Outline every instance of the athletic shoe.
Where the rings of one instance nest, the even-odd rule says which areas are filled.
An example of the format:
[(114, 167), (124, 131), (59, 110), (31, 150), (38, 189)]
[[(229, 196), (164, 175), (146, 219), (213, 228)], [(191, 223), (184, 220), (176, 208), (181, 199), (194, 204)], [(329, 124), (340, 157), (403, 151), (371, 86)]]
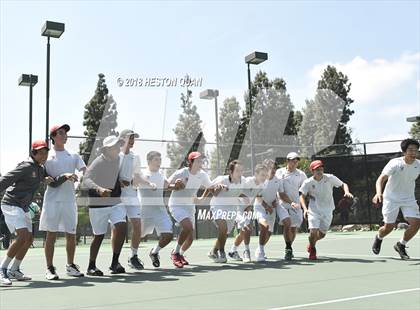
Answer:
[(22, 273), (20, 269), (16, 270), (8, 270), (8, 275), (10, 279), (16, 279), (18, 281), (28, 281), (32, 280), (32, 278)]
[(46, 275), (46, 279), (49, 280), (58, 280), (59, 278), (59, 277), (56, 272), (56, 268), (54, 266), (50, 266), (48, 267), (47, 268)]
[(113, 274), (120, 274), (125, 273), (125, 268), (118, 262), (116, 265), (112, 266), (109, 267), (110, 273)]
[(251, 259), (250, 250), (246, 249), (245, 251), (244, 249), (242, 260), (243, 262), (247, 263), (251, 262)]
[(184, 255), (180, 255), (180, 259), (183, 265), (189, 265), (189, 263), (186, 259)]
[(77, 264), (76, 266), (74, 263), (70, 265), (66, 265), (66, 271), (67, 275), (74, 277), (83, 277), (84, 275), (81, 271), (80, 273), (80, 268)]
[(142, 262), (138, 257), (139, 256), (135, 255), (128, 259), (128, 265), (133, 269), (139, 270), (143, 270), (144, 268), (144, 266)]
[(406, 260), (410, 259), (410, 258), (406, 251), (406, 246), (399, 242), (397, 242), (394, 246), (395, 252), (396, 250), (399, 254), (401, 258), (401, 259)]
[(217, 262), (220, 263), (226, 263), (227, 261), (226, 254), (223, 250), (223, 252), (219, 251), (218, 258)]
[(212, 262), (217, 262), (218, 258), (218, 254), (216, 250), (215, 252), (213, 248), (208, 254), (208, 257), (214, 261)]
[(158, 253), (155, 254), (151, 252), (154, 250), (151, 250), (149, 254), (149, 256), (152, 262), (152, 265), (157, 268), (158, 267), (160, 267), (160, 260), (159, 260), (160, 258)]
[(260, 251), (258, 247), (255, 252), (255, 258), (257, 262), (265, 262), (266, 260), (265, 253)]
[(179, 268), (183, 268), (184, 264), (182, 263), (181, 256), (179, 253), (175, 253), (173, 250), (171, 254), (171, 259), (175, 267)]
[(88, 269), (87, 271), (87, 275), (92, 276), (102, 276), (104, 275), (103, 272), (96, 267), (94, 268)]
[(236, 261), (240, 261), (242, 260), (238, 252), (236, 251), (232, 252), (229, 252), (228, 254), (230, 258)]
[(375, 238), (374, 242), (372, 246), (372, 250), (374, 254), (378, 255), (379, 254), (381, 249), (381, 245), (383, 240), (381, 240), (377, 237), (379, 236), (375, 236)]
[(309, 254), (309, 260), (316, 260), (317, 258), (316, 253), (316, 249), (315, 247), (311, 247), (309, 244), (307, 247), (307, 251)]
[(1, 268), (0, 278), (0, 282), (2, 286), (8, 286), (12, 285), (12, 281), (10, 279), (8, 275), (8, 271), (7, 268)]
[(285, 251), (285, 255), (284, 259), (287, 261), (291, 261), (293, 257), (293, 250), (291, 249), (286, 249)]

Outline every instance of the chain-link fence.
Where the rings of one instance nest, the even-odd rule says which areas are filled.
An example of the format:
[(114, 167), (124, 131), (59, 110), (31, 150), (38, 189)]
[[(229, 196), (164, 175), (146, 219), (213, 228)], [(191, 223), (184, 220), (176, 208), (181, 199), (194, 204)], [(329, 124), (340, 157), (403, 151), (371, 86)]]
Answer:
[[(334, 190), (334, 197), (336, 208), (334, 212), (333, 225), (360, 224), (372, 225), (382, 223), (381, 209), (372, 207), (371, 200), (375, 193), (375, 183), (383, 168), (390, 159), (401, 156), (399, 145), (401, 141), (387, 141), (383, 142), (360, 143), (345, 147), (348, 153), (341, 153), (344, 146), (337, 145), (329, 146), (327, 155), (317, 155), (306, 159), (303, 155), (299, 167), (310, 176), (309, 165), (310, 161), (316, 158), (324, 161), (326, 173), (332, 173), (348, 184), (355, 197), (352, 203), (344, 203), (340, 201), (343, 195), (341, 189)], [(168, 177), (175, 169), (180, 167), (182, 160), (188, 153), (178, 155), (179, 161), (172, 165), (168, 152), (168, 145), (178, 143), (174, 141), (138, 139), (134, 145), (133, 152), (140, 155), (142, 168), (146, 168), (146, 154), (151, 151), (159, 151), (162, 155), (162, 173)], [(256, 144), (253, 163), (260, 163), (267, 158), (275, 159), (279, 167), (285, 165), (285, 151), (297, 151), (304, 155), (305, 147), (282, 146), (274, 145), (260, 145)], [(216, 143), (207, 143), (201, 146), (208, 157), (207, 162), (204, 167), (212, 178), (221, 173), (227, 162), (228, 155), (222, 153), (219, 159), (220, 172), (217, 171), (216, 152)], [(77, 234), (79, 241), (84, 242), (92, 236), (92, 230), (90, 225), (87, 206), (78, 205), (79, 219)], [(214, 238), (216, 234), (216, 229), (212, 221), (197, 220), (196, 225), (196, 238)], [(249, 146), (245, 145), (245, 151), (240, 152), (243, 159), (245, 177), (251, 175), (251, 165), (250, 154), (246, 150)], [(84, 137), (69, 137), (66, 148), (78, 152), (80, 143), (84, 141)], [(35, 237), (42, 238), (45, 234), (38, 231), (39, 214), (34, 217), (34, 231)], [(417, 182), (416, 191), (416, 197), (420, 197), (419, 182)], [(201, 206), (196, 208), (208, 210), (210, 206)], [(175, 224), (174, 231), (176, 235), (179, 229)], [(42, 195), (37, 201), (42, 206)], [(276, 224), (276, 232), (281, 231)], [(305, 223), (300, 229), (305, 230)], [(254, 233), (258, 233), (254, 227)], [(149, 236), (153, 238), (157, 236)]]

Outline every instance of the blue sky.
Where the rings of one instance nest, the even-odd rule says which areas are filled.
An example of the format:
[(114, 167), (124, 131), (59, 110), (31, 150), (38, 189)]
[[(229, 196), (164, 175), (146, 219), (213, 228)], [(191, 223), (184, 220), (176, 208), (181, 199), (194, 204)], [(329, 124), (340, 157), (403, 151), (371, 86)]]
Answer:
[[(419, 54), (420, 50), (420, 1), (290, 1), (230, 1), (167, 1), (161, 2), (125, 1), (1, 1), (0, 30), (0, 172), (4, 173), (26, 156), (28, 135), (28, 89), (17, 86), (17, 80), (21, 73), (38, 74), (39, 81), (34, 90), (34, 137), (44, 138), (46, 47), (46, 39), (40, 35), (42, 25), (47, 20), (64, 22), (67, 28), (61, 39), (51, 39), (51, 70), (50, 123), (68, 122), (72, 127), (70, 134), (80, 136), (83, 132), (82, 121), (84, 106), (93, 95), (99, 71), (105, 74), (108, 87), (118, 105), (120, 129), (134, 127), (145, 139), (174, 139), (173, 131), (181, 109), (179, 98), (183, 88), (135, 88), (117, 87), (116, 78), (183, 77), (186, 73), (203, 80), (203, 87), (192, 88), (194, 101), (202, 118), (205, 135), (210, 142), (214, 140), (214, 109), (211, 103), (198, 98), (199, 91), (208, 88), (219, 88), (220, 94), (219, 103), (229, 96), (237, 96), (241, 103), (247, 84), (244, 56), (255, 50), (267, 52), (270, 59), (257, 67), (252, 66), (253, 74), (259, 69), (266, 71), (270, 77), (282, 77), (286, 80), (291, 99), (297, 108), (301, 108), (306, 98), (312, 98), (315, 84), (326, 64), (334, 64), (348, 76), (353, 85), (351, 96), (355, 101), (352, 107), (355, 111), (350, 123), (354, 133), (353, 138), (362, 141), (397, 139), (407, 136), (409, 126), (405, 117), (420, 114)], [(162, 144), (146, 144), (138, 150), (142, 155), (152, 148), (163, 148)], [(167, 103), (166, 123), (162, 123), (166, 97)], [(76, 150), (77, 142), (69, 146)]]

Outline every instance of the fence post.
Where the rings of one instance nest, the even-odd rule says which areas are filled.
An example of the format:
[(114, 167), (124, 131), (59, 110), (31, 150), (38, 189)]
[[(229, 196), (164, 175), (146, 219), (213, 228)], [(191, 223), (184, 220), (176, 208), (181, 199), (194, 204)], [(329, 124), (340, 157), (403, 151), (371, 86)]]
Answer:
[(373, 225), (372, 222), (371, 209), (370, 196), (370, 190), (371, 186), (369, 180), (369, 171), (367, 162), (367, 158), (366, 143), (363, 143), (364, 155), (364, 169), (365, 173), (366, 193), (366, 204), (368, 209), (368, 213), (370, 230), (372, 230)]

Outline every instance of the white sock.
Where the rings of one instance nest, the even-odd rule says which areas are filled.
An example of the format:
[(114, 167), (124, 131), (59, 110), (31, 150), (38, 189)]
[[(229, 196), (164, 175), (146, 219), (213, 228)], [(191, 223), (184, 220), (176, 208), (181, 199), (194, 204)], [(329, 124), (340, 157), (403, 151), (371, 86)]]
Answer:
[(1, 263), (1, 268), (3, 268), (7, 269), (9, 265), (13, 258), (11, 258), (6, 255), (3, 259)]
[(248, 251), (250, 250), (249, 244), (244, 244), (245, 248), (245, 250), (249, 250)]
[(261, 245), (260, 243), (259, 248), (260, 253), (264, 253), (264, 245)]
[(233, 252), (237, 251), (237, 246), (233, 245), (232, 244), (231, 252)]
[(136, 255), (137, 255), (138, 251), (138, 248), (135, 248), (131, 247), (132, 257)]
[(180, 253), (181, 245), (177, 244), (174, 252), (176, 253)]
[(22, 261), (23, 260), (19, 260), (15, 258), (10, 268), (11, 271), (15, 271), (20, 269), (20, 265)]
[(184, 255), (185, 251), (181, 249), (180, 249), (179, 253), (180, 255)]
[(377, 237), (379, 240), (383, 240), (384, 239), (380, 237), (378, 233)]
[(161, 249), (162, 248), (158, 245), (156, 245), (152, 250), (152, 254), (158, 254)]
[(405, 246), (407, 243), (407, 241), (406, 241), (402, 238), (400, 241), (401, 244)]

